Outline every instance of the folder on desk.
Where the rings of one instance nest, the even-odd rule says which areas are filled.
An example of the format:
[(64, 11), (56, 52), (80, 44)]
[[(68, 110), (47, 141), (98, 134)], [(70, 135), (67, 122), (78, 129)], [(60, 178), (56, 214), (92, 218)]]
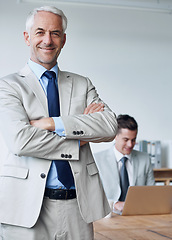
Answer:
[(121, 215), (125, 216), (128, 215), (140, 215), (161, 214), (168, 214), (172, 213), (172, 186), (129, 186), (123, 210)]

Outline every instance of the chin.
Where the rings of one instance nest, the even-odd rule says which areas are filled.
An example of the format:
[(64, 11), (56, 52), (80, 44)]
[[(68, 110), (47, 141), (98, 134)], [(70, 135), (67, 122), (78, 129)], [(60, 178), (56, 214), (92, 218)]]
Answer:
[(125, 151), (125, 155), (129, 155), (132, 151), (133, 150), (127, 150), (129, 151)]

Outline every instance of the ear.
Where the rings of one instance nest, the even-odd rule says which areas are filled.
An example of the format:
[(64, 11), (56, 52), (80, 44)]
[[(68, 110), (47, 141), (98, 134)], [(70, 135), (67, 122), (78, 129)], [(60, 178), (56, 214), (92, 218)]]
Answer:
[(29, 33), (25, 31), (23, 34), (24, 34), (24, 38), (25, 42), (29, 47), (30, 45), (30, 40)]
[(115, 137), (115, 140), (119, 140), (118, 139), (119, 134), (118, 133)]
[(63, 48), (66, 42), (66, 34), (64, 33), (62, 45), (62, 49)]

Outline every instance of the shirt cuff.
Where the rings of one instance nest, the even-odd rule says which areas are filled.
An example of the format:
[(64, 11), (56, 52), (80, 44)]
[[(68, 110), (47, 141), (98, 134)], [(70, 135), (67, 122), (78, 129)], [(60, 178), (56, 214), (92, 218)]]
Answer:
[[(55, 125), (55, 131), (54, 132), (60, 136), (62, 136), (60, 137), (66, 136), (65, 133), (64, 127), (61, 117), (52, 117), (54, 121)], [(80, 149), (80, 140), (78, 140), (79, 147)]]
[(60, 136), (65, 136), (65, 132), (63, 123), (61, 117), (52, 117), (54, 121), (55, 125), (55, 130), (56, 134), (58, 134)]

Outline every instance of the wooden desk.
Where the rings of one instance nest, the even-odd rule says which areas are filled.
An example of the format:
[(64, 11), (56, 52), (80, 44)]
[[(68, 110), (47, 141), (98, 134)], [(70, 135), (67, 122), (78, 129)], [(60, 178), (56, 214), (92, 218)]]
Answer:
[(167, 240), (172, 239), (172, 214), (160, 215), (154, 215), (132, 216), (121, 216), (114, 214), (113, 213), (111, 218), (104, 218), (94, 223), (94, 229), (95, 233), (94, 234), (95, 240)]
[(154, 172), (155, 182), (164, 182), (165, 185), (169, 185), (170, 183), (171, 180), (172, 182), (172, 169), (166, 168), (162, 168), (158, 169), (153, 169)]

